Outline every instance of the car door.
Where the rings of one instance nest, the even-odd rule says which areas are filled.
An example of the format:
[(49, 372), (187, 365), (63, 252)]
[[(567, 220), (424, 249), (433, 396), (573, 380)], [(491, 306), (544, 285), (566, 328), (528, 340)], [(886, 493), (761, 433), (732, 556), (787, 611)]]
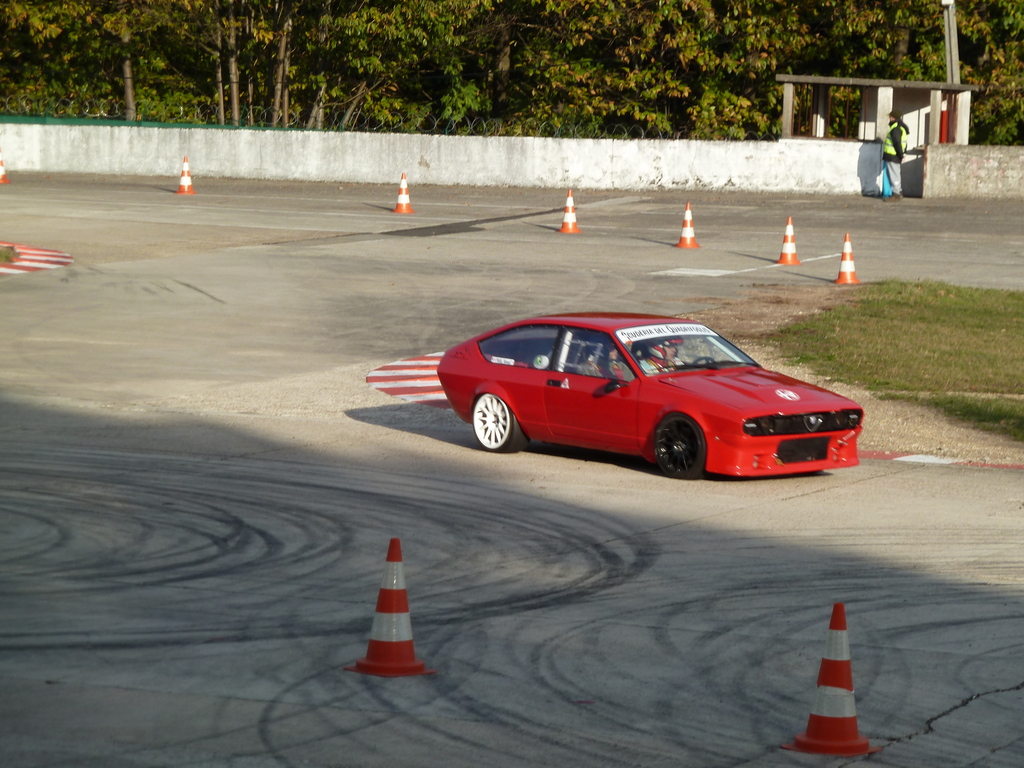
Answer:
[(636, 452), (639, 444), (636, 425), (638, 394), (641, 382), (627, 364), (620, 369), (619, 377), (614, 377), (608, 364), (621, 352), (608, 334), (590, 329), (565, 327), (550, 368), (546, 373), (544, 401), (549, 429), (557, 442), (615, 451)]
[(480, 341), (478, 345), (484, 361), (484, 379), (497, 385), (488, 388), (505, 398), (528, 435), (533, 439), (549, 439), (544, 404), (544, 392), (555, 345), (562, 331), (559, 326), (548, 324), (530, 324), (518, 326)]

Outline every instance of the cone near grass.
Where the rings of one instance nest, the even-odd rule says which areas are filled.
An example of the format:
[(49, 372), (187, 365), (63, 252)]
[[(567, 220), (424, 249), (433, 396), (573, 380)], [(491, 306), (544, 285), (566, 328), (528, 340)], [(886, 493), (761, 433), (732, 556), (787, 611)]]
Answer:
[(835, 603), (829, 627), (825, 653), (821, 661), (816, 692), (806, 731), (796, 736), (792, 743), (784, 744), (781, 748), (808, 753), (841, 756), (858, 756), (880, 751), (878, 747), (871, 747), (868, 739), (859, 735), (856, 713), (844, 603)]
[(784, 235), (782, 250), (780, 257), (776, 263), (782, 265), (800, 265), (801, 263), (797, 257), (795, 242), (795, 235), (792, 221), (792, 217), (788, 217), (787, 223)]
[(562, 226), (558, 231), (561, 233), (573, 234), (581, 232), (577, 224), (573, 195), (572, 190), (569, 189), (564, 211)]
[(184, 156), (179, 185), (179, 187), (175, 194), (195, 194), (194, 188), (192, 185), (188, 157)]
[(415, 658), (408, 602), (400, 542), (399, 538), (391, 538), (366, 655), (344, 670), (385, 677), (394, 677), (433, 674), (437, 670), (427, 669), (423, 661)]
[(695, 238), (691, 208), (689, 201), (685, 209), (681, 236), (679, 241), (675, 246), (679, 248), (698, 248), (700, 247)]
[(406, 173), (402, 172), (396, 207), (393, 209), (393, 213), (407, 214), (411, 214), (415, 213), (411, 206), (411, 202), (407, 180)]
[(859, 284), (860, 282), (856, 276), (852, 246), (849, 233), (846, 233), (843, 248), (839, 274), (834, 284)]
[(11, 183), (9, 178), (7, 177), (2, 157), (2, 151), (0, 151), (0, 184), (7, 184)]

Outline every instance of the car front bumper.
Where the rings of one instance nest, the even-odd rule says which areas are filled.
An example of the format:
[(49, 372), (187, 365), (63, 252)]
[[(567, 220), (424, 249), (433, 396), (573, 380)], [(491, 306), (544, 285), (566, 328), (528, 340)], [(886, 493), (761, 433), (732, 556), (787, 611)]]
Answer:
[(706, 469), (709, 473), (737, 476), (761, 476), (808, 473), (858, 465), (857, 442), (860, 428), (849, 431), (810, 435), (756, 436), (740, 435), (714, 436), (709, 439)]

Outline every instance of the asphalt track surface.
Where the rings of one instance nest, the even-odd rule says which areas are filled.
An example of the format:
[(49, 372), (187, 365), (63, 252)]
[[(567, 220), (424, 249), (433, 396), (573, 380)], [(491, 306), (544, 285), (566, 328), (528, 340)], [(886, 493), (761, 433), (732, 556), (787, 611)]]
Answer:
[[(969, 284), (1024, 288), (1021, 206), (716, 195), (575, 193), (582, 236), (558, 236), (563, 191), (411, 188), (414, 218), (391, 215), (395, 188), (202, 181), (194, 198), (174, 197), (175, 181), (24, 176), (3, 190), (0, 238), (72, 253), (73, 267), (0, 279), (0, 762), (5, 768), (186, 766), (204, 768), (287, 766), (825, 766), (863, 762), (888, 766), (1018, 766), (1024, 762), (1024, 482), (1019, 471), (875, 461), (834, 473), (764, 481), (671, 482), (639, 460), (541, 445), (510, 457), (483, 454), (451, 412), (389, 398), (364, 384), (365, 373), (393, 360), (438, 350), (490, 326), (536, 312), (609, 308), (680, 314), (773, 282), (834, 280), (843, 233), (851, 230), (860, 279), (925, 276)], [(778, 749), (805, 727), (834, 601), (846, 602), (860, 730), (884, 751), (856, 760), (797, 754)], [(364, 652), (388, 539), (401, 536), (417, 652), (438, 675), (384, 680), (342, 671)], [(774, 270), (786, 216), (793, 215), (803, 269)], [(673, 250), (685, 200), (692, 200), (700, 253)]]

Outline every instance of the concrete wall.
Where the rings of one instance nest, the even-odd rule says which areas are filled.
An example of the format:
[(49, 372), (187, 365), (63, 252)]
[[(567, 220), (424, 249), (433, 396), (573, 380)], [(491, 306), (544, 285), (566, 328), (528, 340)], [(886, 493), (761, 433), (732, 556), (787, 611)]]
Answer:
[[(348, 133), (93, 125), (0, 123), (0, 143), (6, 170), (139, 175), (178, 178), (183, 156), (188, 155), (193, 176), (394, 184), (403, 171), (414, 184), (641, 190), (648, 189), (715, 190), (878, 195), (882, 145), (874, 142), (825, 140), (802, 138), (756, 142), (468, 137), (413, 134)], [(1024, 198), (1024, 147), (933, 145), (910, 152), (904, 167), (904, 190), (909, 196)]]
[(350, 133), (92, 125), (45, 125), (0, 122), (0, 143), (7, 172), (30, 171), (143, 175), (178, 178), (183, 156), (188, 155), (192, 176), (378, 183), (393, 183), (405, 171), (412, 183), (425, 184), (640, 190), (646, 189), (729, 190), (839, 194), (875, 194), (878, 189), (880, 146), (871, 143), (806, 139), (746, 142), (649, 140), (600, 140), (494, 137), (466, 137), (411, 134)]
[(926, 146), (924, 196), (931, 198), (1009, 198), (1024, 199), (1024, 147), (961, 146), (946, 144)]

